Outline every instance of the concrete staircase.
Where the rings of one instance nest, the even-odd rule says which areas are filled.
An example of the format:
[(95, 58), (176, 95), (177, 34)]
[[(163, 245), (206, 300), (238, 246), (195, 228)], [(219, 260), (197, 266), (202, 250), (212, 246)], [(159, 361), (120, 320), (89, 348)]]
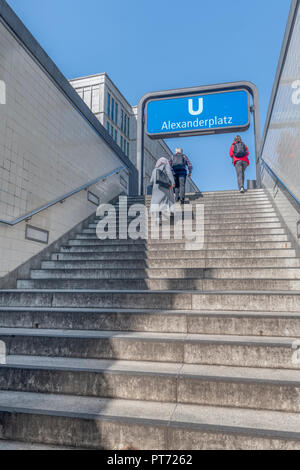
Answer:
[[(205, 242), (202, 250), (194, 251), (185, 250), (185, 240), (99, 240), (96, 236), (97, 218), (49, 260), (42, 261), (41, 269), (32, 271), (30, 280), (19, 280), (16, 290), (0, 291), (0, 339), (6, 343), (9, 356), (6, 365), (0, 367), (0, 448), (60, 446), (82, 448), (124, 449), (127, 445), (139, 449), (300, 449), (300, 361), (295, 360), (294, 340), (300, 340), (300, 261), (264, 190), (254, 190), (242, 195), (233, 191), (189, 195), (188, 202), (205, 204)], [(143, 202), (143, 198), (130, 198), (129, 203)]]

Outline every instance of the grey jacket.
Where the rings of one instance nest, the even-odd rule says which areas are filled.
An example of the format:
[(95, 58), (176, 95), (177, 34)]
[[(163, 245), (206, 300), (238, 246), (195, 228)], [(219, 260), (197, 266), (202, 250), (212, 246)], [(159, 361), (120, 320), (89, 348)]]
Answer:
[(164, 164), (157, 168), (154, 168), (150, 181), (153, 185), (152, 197), (151, 202), (150, 212), (168, 212), (172, 211), (172, 207), (174, 204), (174, 196), (173, 192), (167, 188), (162, 187), (155, 183), (156, 179), (156, 174), (157, 170), (164, 170), (168, 176), (171, 182), (171, 184), (175, 184), (174, 178), (170, 167), (169, 163), (165, 165)]

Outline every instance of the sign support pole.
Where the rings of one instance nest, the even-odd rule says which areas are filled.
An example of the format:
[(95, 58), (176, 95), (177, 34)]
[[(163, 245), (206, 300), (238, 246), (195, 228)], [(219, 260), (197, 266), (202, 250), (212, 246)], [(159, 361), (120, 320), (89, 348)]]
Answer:
[(240, 82), (236, 82), (196, 87), (148, 93), (141, 98), (138, 105), (137, 141), (137, 167), (139, 175), (139, 182), (138, 186), (140, 195), (144, 195), (144, 150), (145, 128), (145, 108), (148, 101), (161, 98), (182, 97), (194, 94), (200, 94), (227, 91), (233, 91), (239, 89), (245, 89), (251, 94), (253, 101), (253, 106), (251, 107), (254, 117), (255, 154), (256, 170), (257, 187), (261, 188), (260, 165), (259, 155), (261, 142), (259, 100), (257, 87), (253, 83), (246, 81), (242, 81)]

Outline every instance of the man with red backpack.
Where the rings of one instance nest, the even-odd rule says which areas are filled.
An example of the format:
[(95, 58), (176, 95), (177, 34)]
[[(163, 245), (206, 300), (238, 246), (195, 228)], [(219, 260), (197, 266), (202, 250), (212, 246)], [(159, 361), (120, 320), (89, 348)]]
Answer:
[(187, 167), (188, 169), (188, 177), (190, 177), (192, 172), (192, 166), (187, 156), (183, 154), (183, 150), (180, 148), (176, 148), (175, 153), (170, 160), (170, 164), (173, 172), (175, 183), (175, 202), (179, 202), (180, 199), (181, 204), (184, 204), (185, 196), (185, 189), (187, 173)]
[(244, 179), (245, 171), (249, 164), (249, 158), (248, 160), (249, 152), (248, 148), (238, 134), (235, 138), (233, 143), (230, 149), (230, 156), (233, 160), (233, 164), (235, 167), (237, 175), (239, 191), (243, 194), (245, 192), (244, 185)]

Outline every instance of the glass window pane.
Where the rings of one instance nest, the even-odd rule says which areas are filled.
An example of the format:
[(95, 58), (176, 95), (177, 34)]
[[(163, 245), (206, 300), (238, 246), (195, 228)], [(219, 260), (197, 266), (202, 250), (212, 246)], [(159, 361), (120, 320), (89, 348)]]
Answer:
[(107, 115), (110, 116), (110, 106), (111, 98), (110, 93), (107, 93)]
[(111, 98), (111, 120), (114, 121), (114, 108), (115, 102), (114, 98)]
[(108, 121), (107, 124), (107, 131), (110, 132), (110, 125)]
[(118, 103), (115, 103), (115, 123), (118, 124)]

